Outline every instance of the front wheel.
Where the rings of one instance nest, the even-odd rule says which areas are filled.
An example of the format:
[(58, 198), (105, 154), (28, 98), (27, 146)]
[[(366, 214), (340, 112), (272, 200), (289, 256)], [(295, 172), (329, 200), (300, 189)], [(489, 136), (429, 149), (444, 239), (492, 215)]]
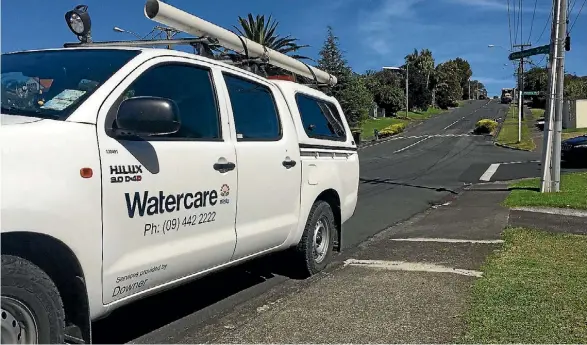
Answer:
[(310, 211), (302, 237), (295, 250), (300, 262), (304, 275), (313, 275), (323, 270), (330, 262), (333, 250), (335, 237), (337, 234), (337, 226), (331, 206), (326, 202), (321, 200), (314, 203)]
[(2, 266), (1, 281), (1, 344), (56, 344), (64, 342), (64, 336), (65, 316), (62, 301), (58, 291), (50, 277), (40, 268), (29, 261), (16, 256), (8, 255), (1, 255)]

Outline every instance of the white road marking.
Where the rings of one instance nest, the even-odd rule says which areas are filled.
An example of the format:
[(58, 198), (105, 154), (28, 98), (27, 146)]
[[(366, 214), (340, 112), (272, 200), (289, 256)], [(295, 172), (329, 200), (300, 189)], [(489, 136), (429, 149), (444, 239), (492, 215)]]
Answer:
[(395, 151), (392, 153), (397, 153), (401, 152), (418, 144), (430, 138), (431, 137), (426, 137), (416, 142), (401, 149)]
[(476, 240), (460, 239), (438, 238), (393, 238), (390, 240), (395, 241), (418, 242), (429, 242), (452, 243), (481, 243), (486, 244), (503, 243), (503, 240)]
[(495, 163), (497, 164), (491, 164), (489, 167), (480, 178), (479, 180), (484, 181), (490, 181), (491, 178), (495, 173), (500, 165), (500, 163)]
[(403, 139), (417, 139), (421, 138), (442, 137), (463, 137), (474, 136), (470, 134), (435, 134), (433, 135), (422, 135), (400, 136), (394, 136), (369, 144), (364, 145), (359, 147), (359, 150), (375, 146), (392, 141)]
[(351, 266), (381, 269), (403, 271), (413, 271), (439, 273), (450, 273), (476, 277), (482, 277), (483, 272), (479, 271), (453, 268), (436, 264), (422, 263), (415, 263), (400, 261), (367, 260), (349, 259), (344, 262), (345, 266), (349, 265)]
[(447, 129), (458, 122), (464, 118), (460, 118), (462, 119), (459, 119), (455, 121), (447, 126), (442, 129), (445, 130)]
[(531, 160), (527, 161), (521, 161), (507, 162), (503, 162), (499, 164), (505, 165), (512, 164), (516, 164), (533, 163), (540, 163), (540, 160)]

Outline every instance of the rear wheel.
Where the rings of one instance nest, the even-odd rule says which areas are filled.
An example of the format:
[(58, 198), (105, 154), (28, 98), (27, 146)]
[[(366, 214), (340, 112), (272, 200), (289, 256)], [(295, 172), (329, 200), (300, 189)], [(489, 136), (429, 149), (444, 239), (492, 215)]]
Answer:
[(41, 269), (27, 260), (11, 255), (2, 255), (1, 289), (1, 344), (7, 344), (64, 343), (65, 316), (62, 301), (58, 291), (50, 277)]
[(299, 259), (301, 268), (306, 276), (315, 274), (321, 271), (330, 263), (334, 245), (334, 241), (337, 234), (337, 230), (335, 218), (331, 207), (327, 202), (319, 200), (312, 207), (307, 220), (303, 235), (298, 245), (295, 249), (297, 255)]

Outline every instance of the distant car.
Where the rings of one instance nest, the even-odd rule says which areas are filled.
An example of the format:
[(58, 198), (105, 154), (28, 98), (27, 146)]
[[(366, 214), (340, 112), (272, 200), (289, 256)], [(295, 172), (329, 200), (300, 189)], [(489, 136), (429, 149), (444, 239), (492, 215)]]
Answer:
[(561, 160), (573, 164), (578, 164), (587, 166), (587, 134), (580, 136), (576, 137), (562, 141), (561, 146)]
[(495, 95), (494, 97), (493, 95), (493, 99), (498, 99), (499, 97)]
[(545, 123), (545, 119), (546, 118), (542, 117), (536, 120), (536, 127), (537, 127), (541, 130), (542, 130), (543, 132)]

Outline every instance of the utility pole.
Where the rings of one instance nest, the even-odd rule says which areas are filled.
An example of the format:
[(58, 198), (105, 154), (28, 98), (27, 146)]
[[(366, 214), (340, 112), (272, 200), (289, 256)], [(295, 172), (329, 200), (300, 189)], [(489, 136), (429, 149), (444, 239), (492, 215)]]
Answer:
[(406, 100), (406, 119), (409, 118), (408, 115), (408, 109), (409, 102), (408, 104), (409, 91), (408, 93), (409, 87), (409, 61), (407, 61), (406, 66), (406, 77), (405, 82), (406, 96), (405, 94)]
[(556, 192), (560, 191), (560, 158), (563, 103), (564, 77), (564, 51), (565, 37), (567, 22), (567, 0), (554, 0), (553, 10), (549, 61), (549, 76), (548, 87), (549, 97), (547, 101), (545, 118), (544, 145), (542, 156), (542, 171), (541, 192)]
[[(524, 59), (522, 56), (520, 59), (518, 73), (518, 132), (518, 143), (521, 142), (521, 138), (523, 114), (523, 103), (524, 81), (523, 77), (524, 71)], [(515, 48), (519, 47), (521, 52), (525, 47), (529, 47), (532, 45), (528, 43), (529, 44), (521, 44), (512, 46)]]
[(470, 78), (468, 81), (468, 100), (471, 100), (470, 89)]
[(553, 161), (551, 167), (552, 171), (552, 176), (553, 192), (560, 192), (560, 175), (561, 153), (561, 144), (562, 118), (564, 106), (564, 77), (565, 41), (567, 26), (567, 0), (560, 0), (560, 6), (559, 19), (557, 24), (558, 28), (557, 33), (558, 35), (555, 42), (558, 48), (557, 50), (558, 54), (556, 58), (558, 61), (556, 67), (556, 78), (557, 83), (556, 96), (556, 103), (554, 121), (554, 125), (555, 129), (553, 141), (553, 156), (552, 154)]

